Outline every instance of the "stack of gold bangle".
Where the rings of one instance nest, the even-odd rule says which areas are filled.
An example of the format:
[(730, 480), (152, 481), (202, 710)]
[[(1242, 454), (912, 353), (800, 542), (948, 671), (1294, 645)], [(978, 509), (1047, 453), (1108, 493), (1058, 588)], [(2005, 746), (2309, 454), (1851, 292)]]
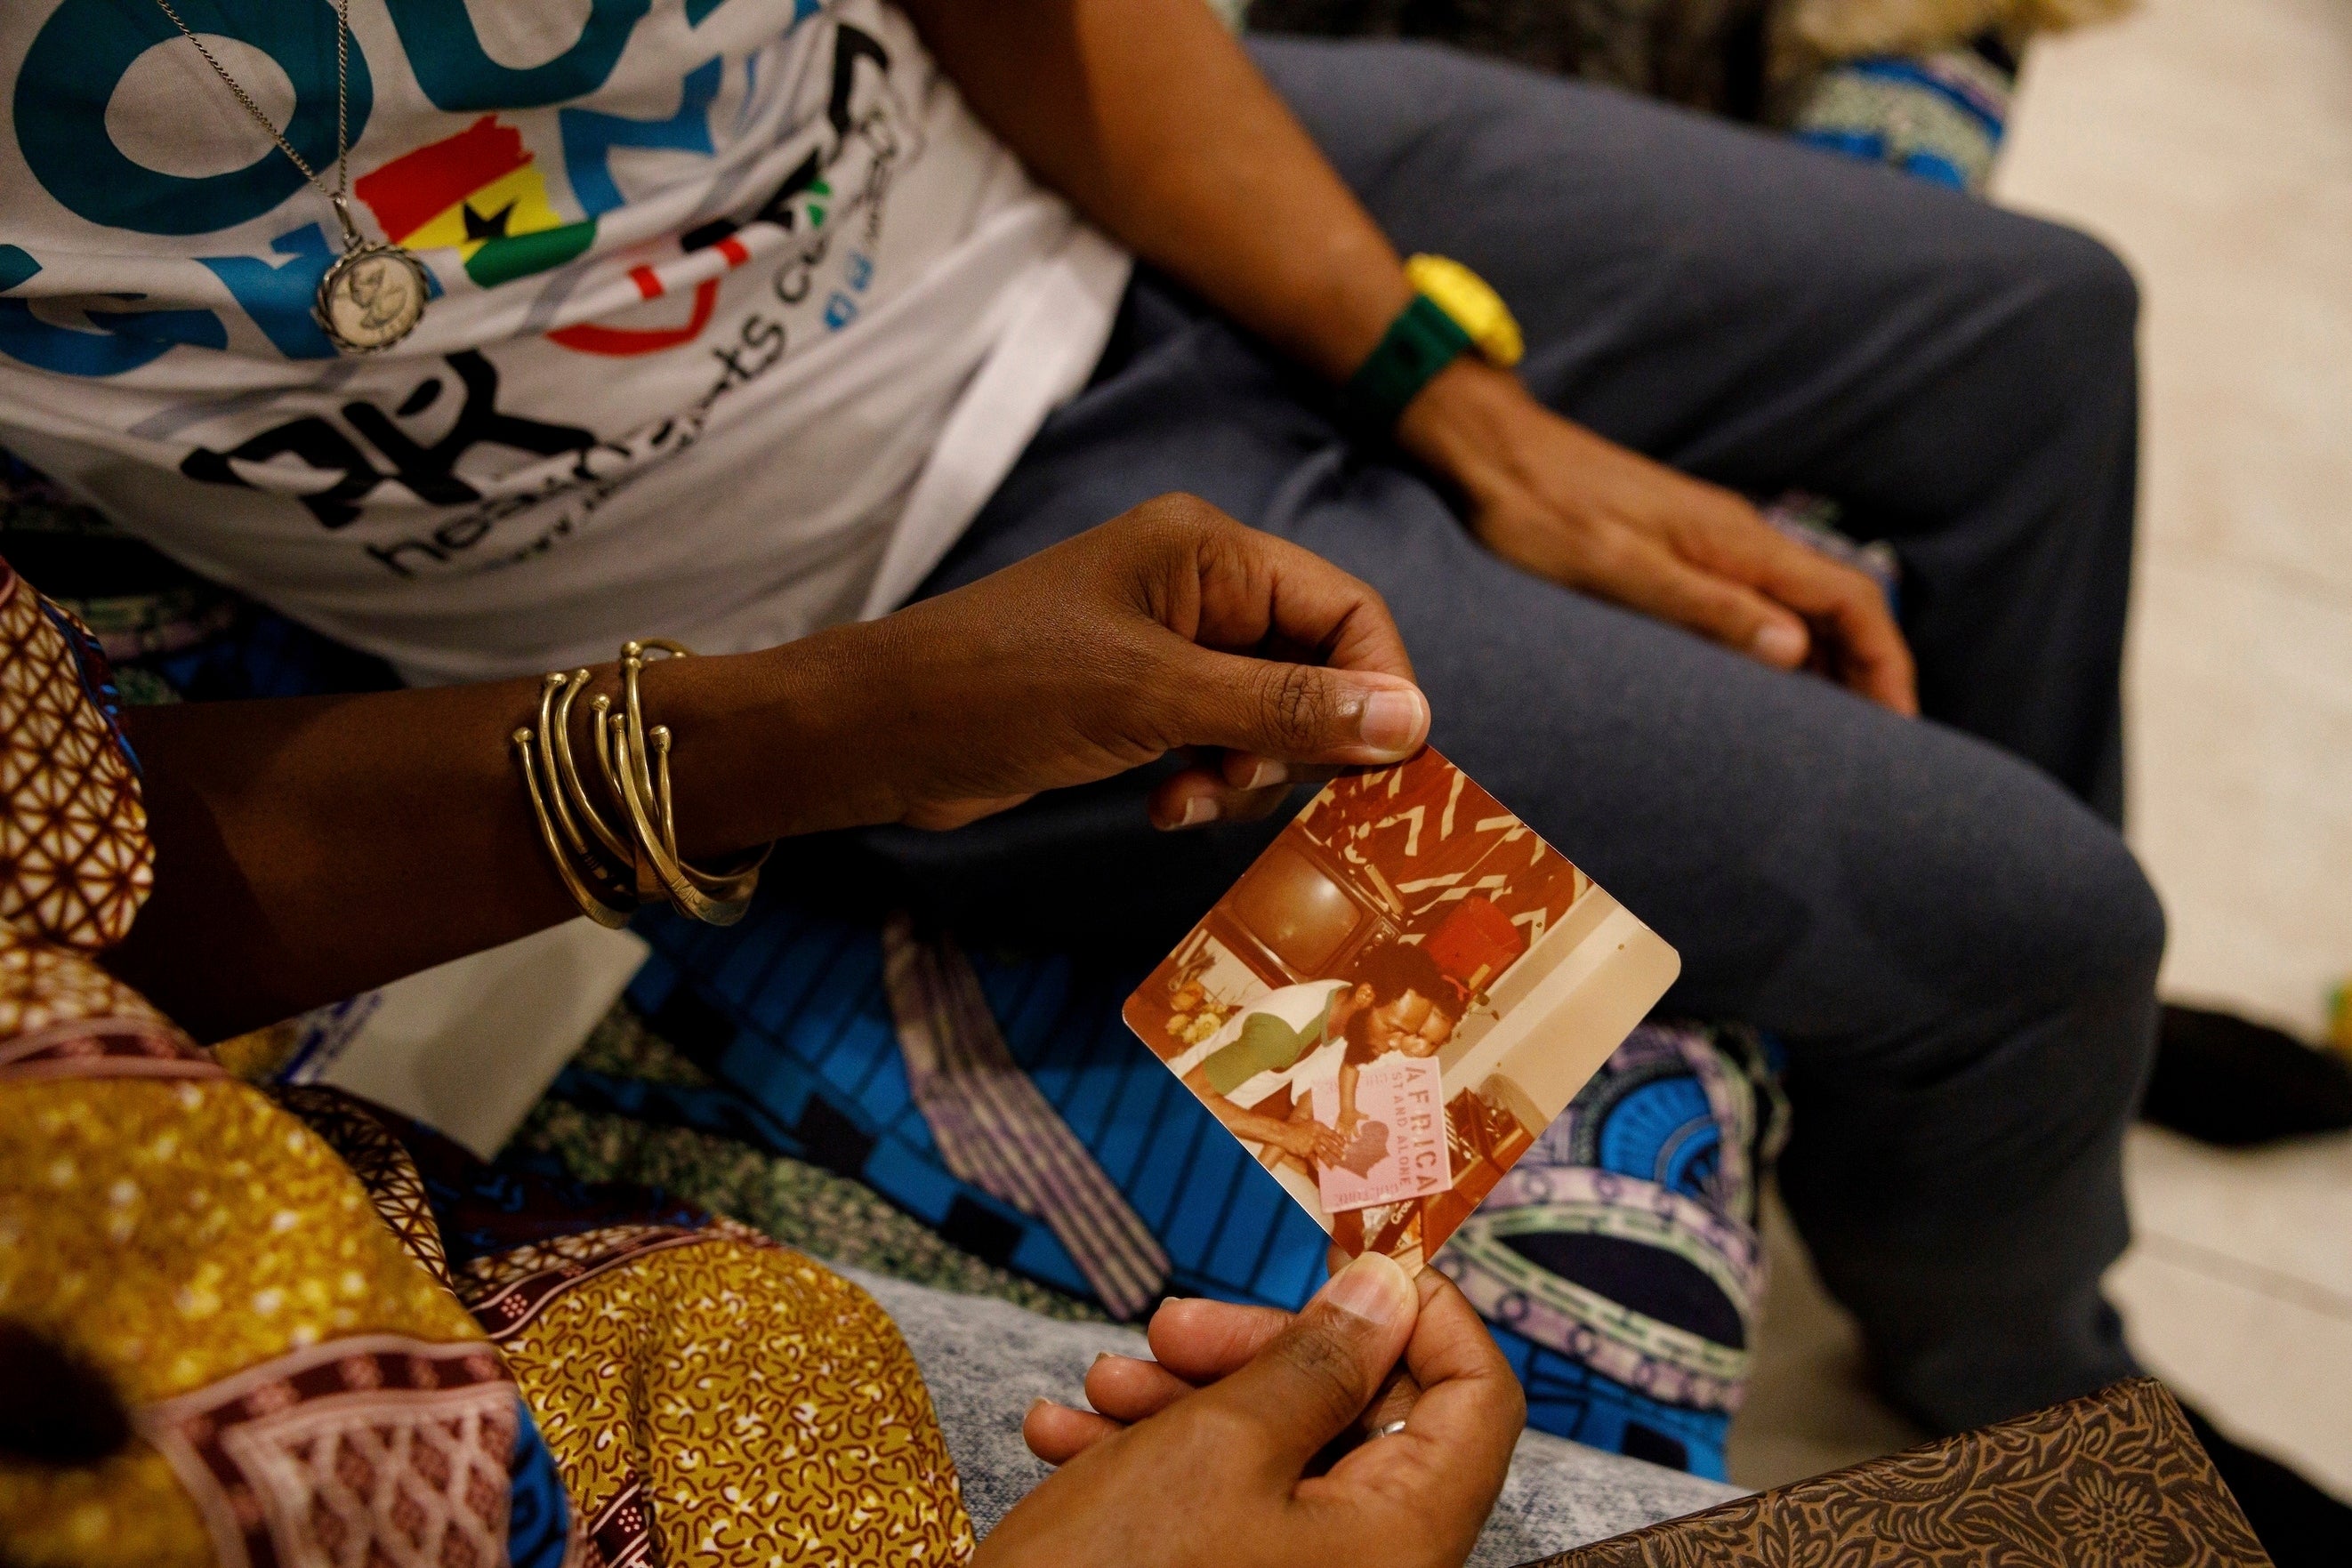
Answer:
[(617, 831), (588, 794), (571, 744), (570, 725), (573, 703), (593, 679), (589, 669), (551, 673), (543, 678), (535, 727), (518, 727), (510, 737), (543, 841), (562, 882), (585, 915), (605, 927), (620, 927), (640, 904), (665, 896), (677, 912), (711, 925), (730, 925), (745, 914), (770, 850), (762, 849), (735, 869), (709, 873), (686, 863), (677, 852), (669, 770), (671, 734), (666, 726), (645, 727), (639, 679), (651, 655), (687, 657), (691, 651), (667, 639), (644, 639), (623, 645), (619, 668), (622, 695), (618, 708), (604, 695), (591, 699), (593, 750), (602, 783), (621, 821)]

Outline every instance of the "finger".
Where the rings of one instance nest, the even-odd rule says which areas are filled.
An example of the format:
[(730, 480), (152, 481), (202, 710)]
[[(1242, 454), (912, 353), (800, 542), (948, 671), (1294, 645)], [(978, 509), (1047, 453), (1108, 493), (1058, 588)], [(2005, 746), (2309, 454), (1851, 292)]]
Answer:
[(1061, 1466), (1101, 1440), (1127, 1428), (1120, 1423), (1092, 1412), (1076, 1410), (1044, 1399), (1035, 1400), (1023, 1421), (1023, 1437), (1032, 1453), (1048, 1465)]
[(1427, 698), (1411, 681), (1395, 675), (1274, 661), (1185, 645), (1171, 651), (1170, 676), (1160, 685), (1157, 716), (1165, 745), (1216, 745), (1292, 764), (1377, 765), (1398, 761), (1415, 754), (1427, 739), (1431, 714)]
[(1178, 1411), (1222, 1422), (1245, 1441), (1243, 1461), (1255, 1464), (1268, 1479), (1295, 1479), (1324, 1446), (1359, 1416), (1411, 1338), (1419, 1303), (1412, 1282), (1391, 1259), (1368, 1252), (1338, 1275), (1248, 1364), (1182, 1402)]
[(1402, 1432), (1363, 1444), (1334, 1465), (1328, 1479), (1343, 1486), (1369, 1484), (1388, 1490), (1397, 1470), (1409, 1470), (1417, 1479), (1416, 1505), (1428, 1505), (1433, 1516), (1470, 1519), (1472, 1534), (1494, 1502), (1525, 1419), (1525, 1396), (1484, 1323), (1454, 1285), (1434, 1270), (1425, 1270), (1414, 1282), (1421, 1301), (1414, 1332), (1404, 1352), (1404, 1365), (1414, 1385)]
[(1407, 1364), (1401, 1364), (1391, 1371), (1359, 1423), (1360, 1429), (1367, 1437), (1409, 1417), (1421, 1394), (1420, 1385)]
[(1319, 664), (1343, 670), (1383, 674), (1410, 682), (1413, 673), (1402, 634), (1381, 595), (1369, 585), (1299, 545), (1227, 520), (1206, 536), (1199, 553), (1200, 622), (1197, 640), (1213, 648), (1255, 648), (1269, 642), (1286, 644)]
[[(1407, 1416), (1419, 1395), (1419, 1385), (1407, 1366), (1402, 1364), (1391, 1372), (1372, 1402), (1352, 1429), (1355, 1441), (1364, 1440), (1388, 1425)], [(1335, 1240), (1327, 1248), (1326, 1270), (1334, 1274), (1346, 1267), (1351, 1255)], [(1416, 1277), (1416, 1292), (1425, 1297), (1428, 1292)]]
[(1368, 1516), (1409, 1518), (1431, 1561), (1460, 1562), (1469, 1553), (1499, 1494), (1524, 1421), (1525, 1399), (1482, 1322), (1444, 1276), (1426, 1270), (1415, 1282), (1423, 1302), (1406, 1362), (1422, 1389), (1399, 1433), (1366, 1441), (1340, 1458), (1325, 1477), (1301, 1480), (1293, 1498), (1313, 1531), (1343, 1534)]
[(1760, 586), (1785, 603), (1811, 618), (1834, 646), (1833, 675), (1848, 687), (1906, 716), (1917, 716), (1916, 662), (1879, 585), (1862, 572), (1782, 540)]
[(1881, 588), (1867, 574), (1788, 538), (1766, 523), (1747, 504), (1727, 495), (1725, 511), (1712, 528), (1675, 530), (1676, 549), (1698, 564), (1749, 584), (1805, 618), (1835, 644), (1832, 674), (1851, 688), (1900, 713), (1916, 716), (1916, 669), (1910, 651)]
[(1812, 643), (1805, 620), (1755, 589), (1687, 560), (1660, 539), (1616, 527), (1601, 536), (1585, 562), (1580, 584), (1629, 607), (1683, 626), (1775, 667), (1793, 670), (1805, 663)]
[(1228, 750), (1218, 753), (1218, 770), (1225, 782), (1237, 789), (1255, 790), (1274, 787), (1325, 783), (1337, 775), (1337, 768), (1276, 760), (1243, 751)]
[(1218, 773), (1193, 767), (1172, 775), (1152, 789), (1147, 805), (1152, 825), (1164, 831), (1177, 831), (1221, 821), (1247, 821), (1261, 819), (1279, 807), (1291, 792), (1287, 784), (1255, 789), (1238, 789), (1225, 784)]
[(1281, 809), (1299, 784), (1323, 784), (1338, 771), (1335, 768), (1276, 761), (1244, 752), (1225, 750), (1214, 752), (1214, 763), (1186, 768), (1162, 781), (1150, 796), (1150, 816), (1155, 826), (1166, 831), (1202, 826), (1213, 822), (1255, 821)]
[[(1224, 781), (1236, 789), (1253, 790), (1293, 783), (1294, 772), (1292, 764), (1243, 751), (1226, 751), (1220, 754), (1220, 771)], [(1302, 773), (1306, 770), (1302, 765), (1297, 770)]]
[(1294, 1321), (1295, 1314), (1275, 1309), (1237, 1304), (1205, 1299), (1173, 1299), (1160, 1305), (1148, 1326), (1148, 1338), (1156, 1362), (1172, 1375), (1196, 1386), (1217, 1381), (1245, 1365)]
[(1173, 1375), (1155, 1361), (1108, 1354), (1098, 1356), (1087, 1373), (1084, 1385), (1087, 1399), (1096, 1412), (1118, 1422), (1131, 1424), (1155, 1415), (1197, 1389), (1194, 1385)]

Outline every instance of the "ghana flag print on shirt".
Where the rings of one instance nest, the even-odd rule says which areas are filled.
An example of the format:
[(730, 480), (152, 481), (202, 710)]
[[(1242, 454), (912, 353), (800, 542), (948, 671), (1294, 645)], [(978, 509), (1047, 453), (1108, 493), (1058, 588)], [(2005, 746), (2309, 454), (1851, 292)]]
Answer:
[(518, 131), (488, 113), (456, 135), (417, 149), (358, 179), (352, 191), (371, 210), (390, 239), (413, 250), (456, 249), (470, 279), (485, 288), (562, 265), (588, 250), (596, 236), (595, 219), (568, 222), (553, 208), (538, 163)]

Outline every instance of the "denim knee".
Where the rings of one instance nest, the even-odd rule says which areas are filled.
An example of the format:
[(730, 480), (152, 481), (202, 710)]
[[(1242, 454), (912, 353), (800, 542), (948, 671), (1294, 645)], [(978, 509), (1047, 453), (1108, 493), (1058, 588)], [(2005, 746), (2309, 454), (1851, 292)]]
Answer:
[(1984, 998), (1975, 1027), (1990, 1037), (1980, 1068), (1979, 1110), (2000, 1127), (1986, 1136), (2020, 1192), (2031, 1192), (2068, 1171), (2110, 1170), (2145, 1087), (2155, 1047), (2155, 982), (2167, 936), (2164, 911), (2142, 868), (2119, 836), (2084, 812), (2080, 831), (2042, 846), (2042, 875), (2024, 880), (2011, 907), (2041, 961), (2016, 977), (2012, 993)]
[(2149, 992), (2166, 938), (2166, 915), (2144, 872), (2120, 834), (2043, 772), (1982, 742), (1930, 729), (1919, 757), (1906, 759), (1926, 805), (1875, 826), (1867, 841), (1879, 871), (1865, 885), (1867, 917), (1909, 927), (1895, 946), (1910, 976), (1972, 1011), (2046, 1014), (2091, 997)]
[(2111, 403), (2119, 385), (2136, 381), (2140, 288), (2127, 264), (2109, 246), (2079, 230), (2049, 222), (2031, 221), (2021, 226), (1991, 264), (1998, 277), (1992, 287), (2009, 294), (2018, 306), (2016, 341), (2031, 357), (2046, 395), (2073, 410)]
[(2040, 276), (2081, 329), (2102, 342), (2129, 344), (2135, 337), (2142, 300), (2138, 284), (2127, 264), (2109, 246), (2079, 230), (2051, 225), (2052, 239), (2037, 267)]
[(2102, 1124), (2118, 1124), (2131, 1116), (2145, 1085), (2155, 1051), (2155, 985), (2167, 938), (2167, 919), (2159, 900), (2139, 862), (2120, 838), (2103, 830), (2097, 849), (2086, 851), (2075, 864), (2082, 884), (2059, 945), (2074, 984), (2066, 1049), (2075, 1072), (2093, 1075), (2084, 1085)]

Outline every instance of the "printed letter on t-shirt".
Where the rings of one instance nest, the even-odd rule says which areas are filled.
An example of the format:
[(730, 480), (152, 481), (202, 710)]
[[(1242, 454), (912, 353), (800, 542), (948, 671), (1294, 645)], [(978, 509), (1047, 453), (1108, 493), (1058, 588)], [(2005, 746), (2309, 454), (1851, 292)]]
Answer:
[[(262, 216), (303, 187), (303, 176), (283, 155), (262, 158), (233, 171), (198, 178), (169, 174), (136, 162), (118, 149), (107, 127), (107, 110), (121, 80), (137, 60), (155, 47), (186, 48), (185, 40), (158, 7), (124, 5), (114, 0), (63, 0), (34, 39), (16, 78), (12, 105), (13, 123), (25, 161), (48, 194), (89, 223), (157, 236), (214, 233)], [(184, 0), (176, 8), (194, 31), (236, 39), (267, 54), (294, 88), (296, 107), (282, 133), (315, 169), (332, 166), (337, 149), (336, 12), (327, 0)], [(356, 143), (373, 109), (373, 81), (356, 39), (350, 49), (349, 125)]]

